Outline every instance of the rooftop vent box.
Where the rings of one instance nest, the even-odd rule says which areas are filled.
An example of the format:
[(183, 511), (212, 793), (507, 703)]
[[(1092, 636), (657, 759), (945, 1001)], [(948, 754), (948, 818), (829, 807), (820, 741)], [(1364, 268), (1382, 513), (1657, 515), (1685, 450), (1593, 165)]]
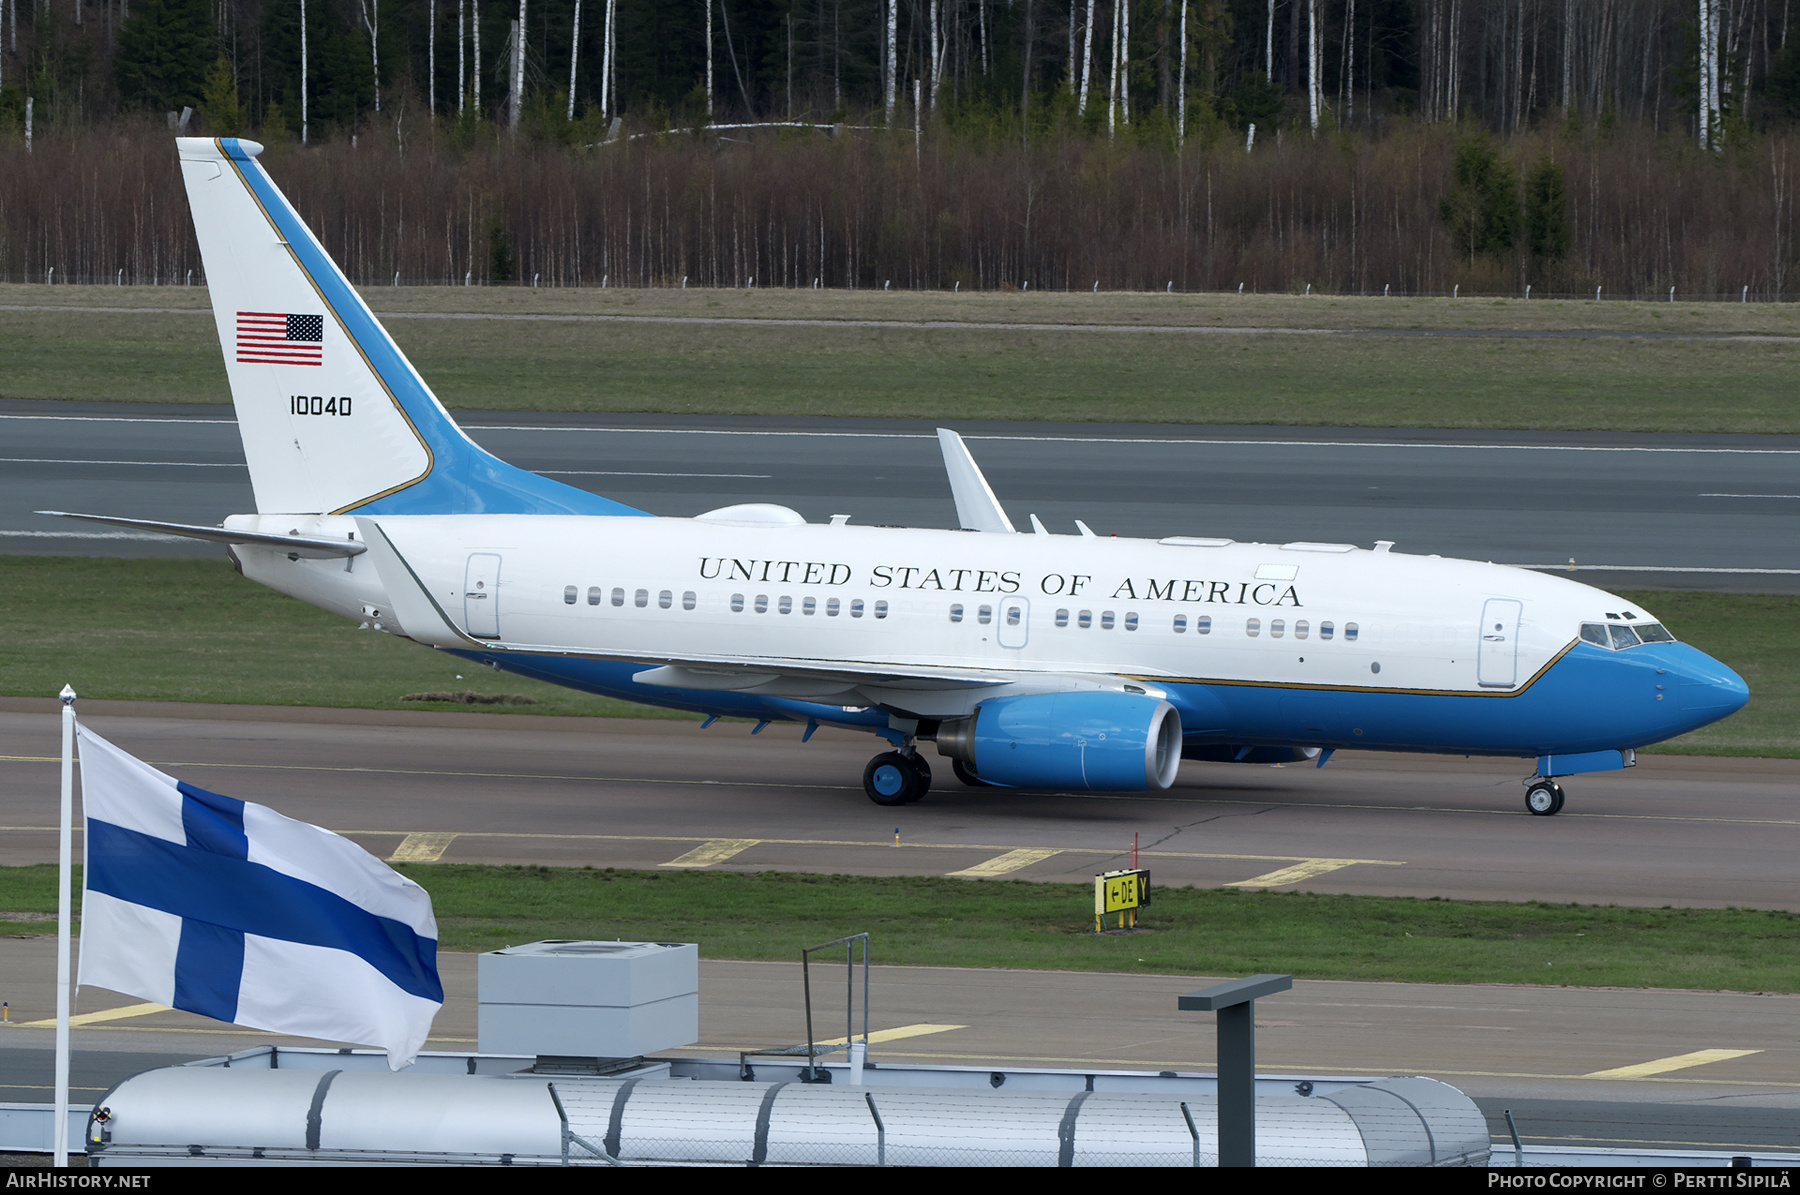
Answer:
[(482, 1053), (597, 1058), (628, 1058), (695, 1043), (698, 1038), (698, 949), (697, 944), (547, 940), (485, 953), (478, 960), (478, 1048)]

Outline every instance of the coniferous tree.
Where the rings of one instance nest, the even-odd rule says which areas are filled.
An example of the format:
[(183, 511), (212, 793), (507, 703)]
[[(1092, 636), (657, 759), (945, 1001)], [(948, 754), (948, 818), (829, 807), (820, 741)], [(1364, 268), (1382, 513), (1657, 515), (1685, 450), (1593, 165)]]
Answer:
[(208, 68), (216, 58), (209, 0), (138, 0), (121, 33), (114, 64), (115, 78), (123, 106), (163, 111), (200, 107)]
[(1531, 171), (1526, 184), (1525, 214), (1528, 239), (1532, 256), (1540, 262), (1557, 261), (1567, 254), (1571, 243), (1566, 182), (1562, 168), (1552, 159), (1546, 157)]
[(1450, 228), (1460, 250), (1467, 253), (1471, 261), (1478, 256), (1498, 256), (1510, 250), (1517, 239), (1520, 222), (1519, 186), (1516, 169), (1502, 158), (1491, 140), (1484, 136), (1469, 139), (1457, 148), (1453, 169), (1454, 188), (1440, 202), (1440, 216)]

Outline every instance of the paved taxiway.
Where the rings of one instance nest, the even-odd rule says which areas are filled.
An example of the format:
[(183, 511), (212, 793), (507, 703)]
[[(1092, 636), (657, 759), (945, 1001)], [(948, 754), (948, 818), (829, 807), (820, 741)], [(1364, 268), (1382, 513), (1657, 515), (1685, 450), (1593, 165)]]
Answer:
[[(378, 855), (429, 861), (991, 876), (1078, 882), (1127, 860), (1134, 834), (1159, 883), (1481, 899), (1800, 909), (1800, 761), (1645, 756), (1634, 770), (1572, 779), (1567, 809), (1552, 819), (1524, 811), (1521, 761), (1340, 753), (1325, 767), (1185, 763), (1177, 787), (1160, 794), (1029, 794), (963, 788), (940, 761), (929, 797), (899, 810), (872, 805), (861, 792), (860, 775), (876, 744), (868, 736), (823, 731), (802, 746), (798, 726), (774, 726), (752, 739), (746, 725), (491, 715), (85, 702), (83, 721), (120, 746), (188, 780), (348, 834)], [(53, 701), (0, 698), (0, 865), (53, 861), (57, 726)]]
[[(1800, 592), (1800, 437), (1359, 430), (1032, 423), (958, 424), (1016, 522), (1035, 510), (1053, 531), (1072, 533), (1078, 517), (1104, 535), (1206, 534), (1249, 540), (1397, 541), (1399, 550), (1532, 565), (1577, 565), (1580, 577), (1605, 587), (1652, 586)], [(930, 423), (898, 421), (457, 412), (473, 437), (506, 460), (659, 514), (686, 515), (741, 501), (783, 502), (816, 522), (841, 512), (873, 525), (951, 526), (956, 517)], [(205, 523), (254, 508), (236, 429), (226, 408), (4, 401), (0, 411), (0, 552), (128, 555), (217, 554), (211, 545), (170, 542), (33, 515), (37, 509), (61, 509)]]
[[(1615, 1147), (1792, 1150), (1800, 1143), (1800, 1048), (1791, 1029), (1800, 997), (1661, 991), (1302, 981), (1290, 992), (1258, 1003), (1258, 1063), (1261, 1074), (1358, 1075), (1427, 1074), (1454, 1084), (1482, 1102), (1498, 1144), (1506, 1141), (1501, 1109), (1511, 1107), (1527, 1141), (1549, 1145), (1576, 1140)], [(870, 997), (874, 1060), (994, 1067), (1213, 1071), (1215, 1064), (1212, 1018), (1176, 1012), (1176, 997), (1217, 978), (875, 966)], [(74, 1036), (73, 1103), (91, 1103), (113, 1082), (143, 1069), (268, 1043), (319, 1044), (233, 1027), (92, 988), (82, 994)], [(700, 1042), (676, 1053), (714, 1057), (805, 1040), (799, 970), (795, 963), (707, 961), (701, 963)], [(47, 1101), (52, 1029), (39, 1023), (53, 1015), (54, 938), (0, 938), (0, 964), (24, 1027), (0, 1031), (0, 1100)], [(440, 959), (447, 997), (427, 1049), (475, 1049), (475, 956), (449, 953)], [(830, 1024), (832, 1004), (825, 996), (814, 1012)]]

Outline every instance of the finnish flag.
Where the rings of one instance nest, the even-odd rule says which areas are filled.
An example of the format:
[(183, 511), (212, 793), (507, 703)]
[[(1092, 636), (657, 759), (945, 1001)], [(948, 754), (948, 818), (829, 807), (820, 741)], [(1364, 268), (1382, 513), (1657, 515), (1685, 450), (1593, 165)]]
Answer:
[(413, 1063), (444, 997), (436, 966), (437, 929), (427, 892), (345, 838), (256, 804), (221, 796), (173, 779), (78, 726), (86, 836), (79, 984), (95, 985), (219, 1020), (280, 1033), (381, 1047), (395, 1071)]

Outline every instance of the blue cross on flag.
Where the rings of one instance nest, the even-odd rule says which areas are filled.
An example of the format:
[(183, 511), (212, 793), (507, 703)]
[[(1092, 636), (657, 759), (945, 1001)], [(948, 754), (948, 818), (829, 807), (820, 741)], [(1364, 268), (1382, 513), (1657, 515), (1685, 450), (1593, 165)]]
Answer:
[(412, 1064), (444, 996), (436, 967), (437, 930), (428, 893), (344, 837), (254, 804), (215, 794), (173, 779), (78, 726), (86, 841), (79, 984), (103, 987), (220, 1020), (275, 1032), (383, 1047), (395, 1071)]

